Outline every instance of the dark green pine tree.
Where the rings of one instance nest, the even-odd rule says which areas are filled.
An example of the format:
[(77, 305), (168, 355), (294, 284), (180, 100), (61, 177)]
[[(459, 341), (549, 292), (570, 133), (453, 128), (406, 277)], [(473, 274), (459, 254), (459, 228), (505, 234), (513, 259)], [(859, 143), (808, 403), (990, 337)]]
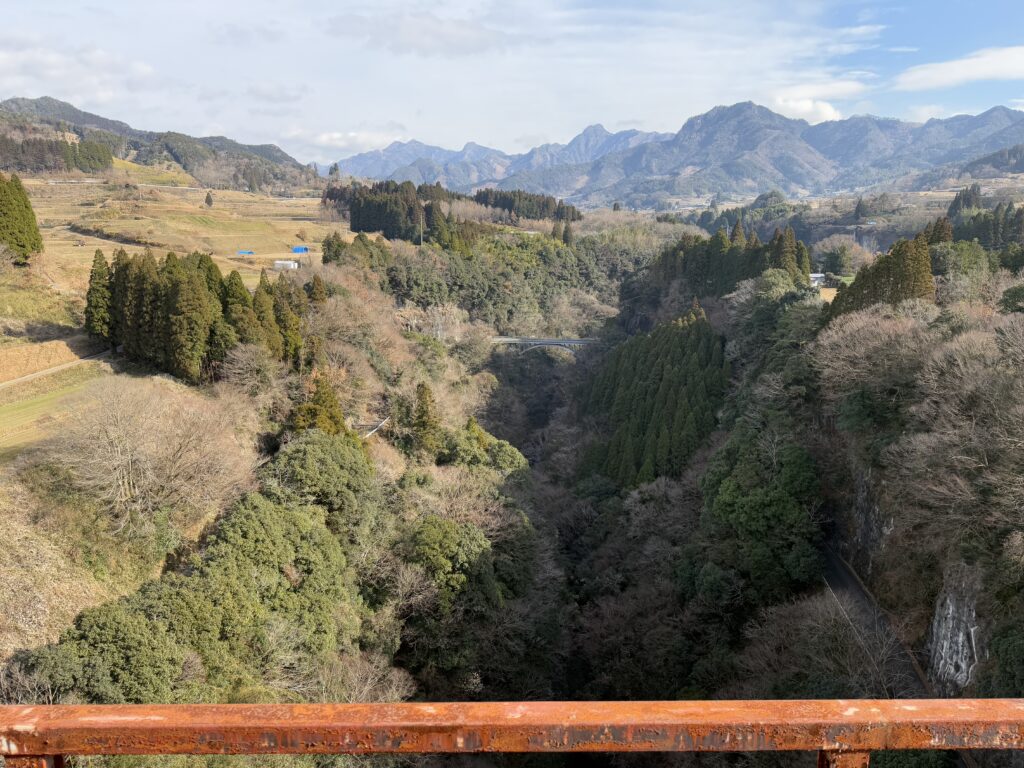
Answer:
[(645, 452), (645, 457), (636, 476), (635, 483), (640, 485), (651, 482), (655, 479), (656, 474), (654, 450), (649, 447)]
[(215, 306), (206, 346), (206, 351), (203, 361), (203, 379), (211, 380), (216, 378), (222, 365), (231, 349), (239, 343), (239, 337), (235, 330), (220, 313), (219, 308)]
[(124, 311), (124, 351), (129, 358), (157, 365), (162, 367), (167, 349), (166, 328), (163, 323), (164, 313), (162, 309), (162, 289), (160, 276), (154, 257), (147, 251), (130, 259), (128, 269), (128, 296)]
[(186, 267), (200, 273), (204, 280), (210, 293), (217, 301), (221, 301), (223, 297), (224, 282), (222, 274), (219, 268), (208, 253), (193, 252), (184, 261)]
[(732, 245), (737, 246), (741, 248), (745, 248), (747, 244), (747, 238), (741, 220), (738, 218), (733, 228), (730, 239)]
[(111, 274), (102, 250), (96, 249), (90, 275), (86, 299), (85, 318), (85, 328), (88, 334), (95, 338), (108, 342), (111, 340), (112, 319), (111, 314)]
[(4, 245), (13, 252), (16, 264), (21, 265), (27, 264), (31, 255), (42, 251), (43, 244), (34, 212), (26, 192), (18, 176), (13, 174), (7, 180), (0, 173), (0, 244)]
[(412, 433), (414, 450), (419, 453), (435, 461), (441, 449), (443, 440), (443, 432), (432, 390), (426, 383), (421, 382), (416, 386), (415, 403), (413, 412)]
[(797, 259), (798, 255), (797, 243), (794, 230), (789, 226), (787, 226), (782, 237), (779, 268), (786, 270), (796, 283), (800, 278), (800, 270)]
[(110, 335), (111, 348), (116, 351), (124, 342), (126, 331), (126, 309), (130, 300), (130, 272), (129, 257), (124, 249), (120, 248), (114, 251), (111, 264)]
[(253, 297), (253, 310), (261, 327), (263, 340), (266, 346), (273, 356), (278, 359), (284, 359), (284, 340), (275, 315), (273, 291), (270, 287), (269, 281), (265, 281), (265, 270)]
[(325, 284), (319, 273), (315, 273), (311, 282), (309, 296), (311, 303), (319, 305), (326, 301), (327, 297), (327, 293)]
[(799, 275), (798, 283), (809, 286), (810, 285), (811, 263), (810, 255), (808, 249), (802, 241), (797, 241), (797, 258), (796, 258)]
[(297, 430), (318, 429), (329, 434), (335, 435), (347, 432), (342, 409), (334, 389), (324, 376), (316, 376), (313, 393), (309, 400), (296, 407), (292, 419), (292, 426)]
[(212, 208), (214, 203), (212, 192), (208, 191), (205, 198), (205, 204), (207, 208)]
[(282, 359), (298, 368), (302, 365), (302, 322), (294, 307), (291, 294), (290, 283), (281, 275), (274, 287), (273, 296), (274, 317), (280, 332), (283, 343)]
[(198, 383), (202, 378), (207, 352), (207, 347), (214, 318), (211, 314), (204, 278), (197, 272), (178, 266), (170, 271), (166, 287), (167, 295), (167, 361), (170, 372), (191, 383)]
[(265, 267), (261, 271), (257, 289), (263, 289), (272, 294), (273, 290), (273, 285), (270, 280)]
[(560, 220), (556, 220), (552, 228), (551, 237), (556, 240), (562, 241), (564, 234), (564, 225)]
[(867, 218), (868, 214), (867, 206), (862, 198), (858, 198), (854, 211), (854, 217), (855, 221), (859, 222)]
[[(637, 475), (637, 468), (636, 453), (634, 447), (634, 442), (628, 431), (624, 433), (623, 442), (623, 450), (620, 459), (617, 480), (620, 486), (624, 488), (631, 487), (635, 483)], [(624, 425), (623, 430), (628, 429)]]
[(567, 220), (564, 225), (562, 233), (562, 242), (567, 246), (572, 247), (574, 244), (574, 234), (571, 226), (571, 222)]
[[(253, 306), (253, 299), (237, 270), (232, 270), (224, 284), (223, 315), (228, 324), (233, 328), (239, 341), (244, 344), (259, 344), (265, 341), (263, 328)], [(270, 311), (271, 316), (273, 311), (271, 302)]]
[(425, 212), (428, 231), (427, 235), (429, 240), (444, 248), (449, 248), (451, 244), (451, 234), (446, 216), (441, 205), (435, 201), (425, 207)]
[(658, 433), (655, 455), (655, 471), (658, 476), (667, 476), (672, 474), (671, 457), (671, 442), (669, 432), (669, 422), (666, 420), (661, 423)]

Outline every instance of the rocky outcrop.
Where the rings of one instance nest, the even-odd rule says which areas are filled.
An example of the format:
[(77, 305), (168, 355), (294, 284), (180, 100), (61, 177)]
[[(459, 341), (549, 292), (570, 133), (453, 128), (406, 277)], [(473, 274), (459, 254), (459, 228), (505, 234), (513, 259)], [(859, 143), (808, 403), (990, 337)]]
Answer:
[(840, 548), (845, 558), (852, 563), (863, 579), (870, 580), (873, 574), (873, 567), (875, 559), (882, 550), (885, 538), (892, 529), (891, 515), (886, 512), (879, 503), (876, 496), (873, 473), (871, 467), (859, 467), (853, 462), (853, 484), (854, 488), (853, 503), (844, 513), (843, 529), (839, 537)]
[(937, 689), (944, 695), (957, 695), (972, 683), (975, 669), (979, 662), (985, 658), (984, 631), (978, 618), (976, 608), (982, 585), (980, 569), (959, 562), (945, 569), (942, 589), (937, 597), (929, 639), (929, 675)]

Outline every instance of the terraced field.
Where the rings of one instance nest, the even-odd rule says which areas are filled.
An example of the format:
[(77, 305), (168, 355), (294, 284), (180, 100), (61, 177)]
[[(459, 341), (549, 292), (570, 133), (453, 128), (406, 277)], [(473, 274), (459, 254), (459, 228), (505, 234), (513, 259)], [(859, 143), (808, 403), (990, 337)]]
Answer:
[[(51, 179), (25, 179), (25, 183), (40, 224), (46, 250), (40, 260), (45, 276), (60, 290), (84, 292), (93, 255), (97, 247), (108, 254), (118, 247), (139, 251), (147, 245), (158, 253), (173, 251), (184, 254), (195, 250), (210, 252), (223, 270), (238, 269), (248, 284), (254, 285), (261, 268), (272, 266), (274, 259), (293, 258), (319, 259), (320, 241), (333, 230), (347, 231), (346, 225), (323, 218), (318, 197), (281, 198), (224, 190), (213, 190), (213, 208), (205, 206), (206, 189), (144, 182), (135, 178), (155, 178), (149, 168), (146, 174), (124, 181), (108, 179), (69, 183)], [(292, 254), (293, 246), (306, 245), (311, 253), (300, 258)], [(254, 255), (238, 255), (241, 250), (254, 250)]]
[(53, 433), (62, 421), (73, 416), (74, 396), (90, 382), (101, 376), (113, 375), (109, 363), (101, 361), (89, 361), (73, 368), (66, 369), (37, 379), (0, 390), (0, 463), (8, 461), (26, 448)]

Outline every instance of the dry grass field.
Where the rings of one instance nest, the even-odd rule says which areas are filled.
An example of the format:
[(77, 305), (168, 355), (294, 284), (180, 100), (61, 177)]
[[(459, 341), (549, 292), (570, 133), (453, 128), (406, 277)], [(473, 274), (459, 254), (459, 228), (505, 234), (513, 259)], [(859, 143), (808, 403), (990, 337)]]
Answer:
[(97, 579), (86, 567), (72, 561), (61, 542), (51, 537), (34, 522), (38, 503), (31, 492), (17, 478), (13, 468), (0, 465), (0, 538), (5, 544), (0, 550), (0, 605), (4, 606), (0, 620), (0, 660), (4, 660), (16, 650), (54, 640), (83, 608), (103, 602), (116, 595), (118, 591), (114, 584)]
[(103, 346), (82, 333), (67, 338), (20, 344), (0, 344), (0, 384), (83, 358), (94, 354), (102, 350)]
[[(319, 259), (321, 239), (334, 230), (348, 231), (344, 224), (323, 220), (318, 197), (282, 198), (224, 190), (213, 190), (214, 206), (205, 206), (206, 188), (166, 185), (139, 179), (153, 179), (153, 169), (136, 166), (146, 173), (125, 176), (125, 180), (89, 180), (69, 183), (50, 179), (28, 179), (24, 180), (39, 222), (46, 250), (39, 260), (43, 274), (57, 290), (84, 291), (93, 254), (98, 247), (108, 254), (118, 247), (138, 251), (147, 245), (159, 254), (169, 251), (187, 253), (196, 250), (210, 252), (223, 271), (238, 269), (249, 286), (256, 283), (260, 268), (271, 267), (275, 258)], [(292, 256), (292, 246), (306, 245), (311, 252), (305, 256)], [(239, 250), (253, 250), (255, 255), (238, 255)]]
[(64, 419), (73, 417), (74, 396), (82, 390), (88, 383), (101, 376), (113, 375), (109, 363), (98, 361), (89, 361), (80, 365), (0, 390), (0, 464), (7, 463), (22, 451), (50, 434)]

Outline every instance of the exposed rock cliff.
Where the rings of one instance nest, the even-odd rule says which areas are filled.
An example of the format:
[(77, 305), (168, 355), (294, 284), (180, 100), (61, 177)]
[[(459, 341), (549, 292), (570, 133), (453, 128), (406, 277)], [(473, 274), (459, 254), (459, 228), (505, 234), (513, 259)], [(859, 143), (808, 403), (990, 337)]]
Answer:
[(982, 588), (980, 570), (960, 562), (949, 567), (945, 570), (943, 587), (936, 601), (929, 641), (929, 675), (939, 691), (945, 695), (957, 695), (972, 682), (974, 670), (978, 663), (985, 658), (984, 638), (985, 634), (976, 613), (976, 604)]

